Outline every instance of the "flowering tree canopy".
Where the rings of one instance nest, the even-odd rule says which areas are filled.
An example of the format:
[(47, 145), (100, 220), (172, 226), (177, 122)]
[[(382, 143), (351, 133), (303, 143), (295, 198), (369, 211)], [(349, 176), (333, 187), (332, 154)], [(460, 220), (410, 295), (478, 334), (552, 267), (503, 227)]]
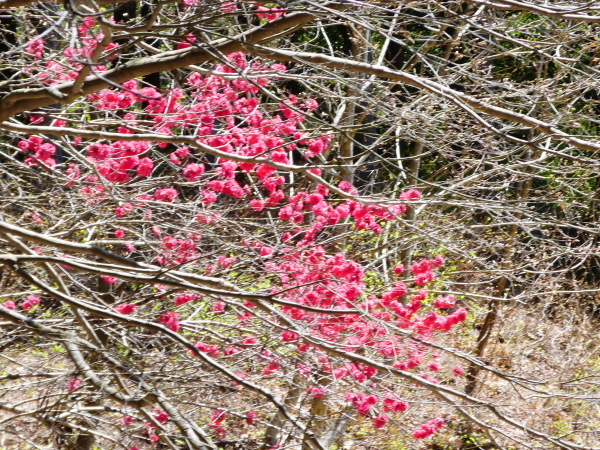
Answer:
[[(460, 72), (446, 53), (435, 77), (426, 66), (445, 47), (437, 41), (445, 32), (458, 42), (485, 8), (510, 9), (506, 1), (463, 12), (455, 3), (426, 1), (411, 6), (379, 1), (281, 2), (201, 0), (132, 2), (68, 1), (60, 6), (52, 2), (7, 1), (0, 3), (4, 39), (0, 76), (1, 180), (5, 194), (0, 215), (1, 271), (0, 340), (6, 370), (0, 378), (0, 433), (12, 433), (1, 427), (31, 417), (44, 427), (38, 439), (52, 439), (59, 448), (249, 448), (328, 449), (335, 445), (419, 446), (421, 442), (475, 442), (478, 435), (494, 443), (587, 449), (586, 425), (570, 438), (522, 415), (532, 404), (499, 405), (481, 385), (487, 375), (499, 386), (543, 398), (561, 397), (563, 388), (483, 358), (502, 303), (510, 296), (509, 262), (517, 252), (520, 229), (507, 218), (492, 224), (475, 200), (487, 198), (499, 210), (504, 199), (495, 199), (497, 168), (487, 168), (485, 183), (473, 186), (469, 157), (427, 160), (425, 145), (434, 135), (448, 133), (468, 156), (458, 130), (471, 123), (475, 133), (491, 133), (489, 152), (506, 144), (531, 148), (540, 163), (552, 155), (589, 169), (600, 146), (545, 119), (479, 96), (451, 78)], [(503, 230), (509, 241), (496, 262), (486, 247), (455, 246), (459, 234), (449, 221), (462, 221), (469, 205), (483, 216), (469, 218), (470, 229)], [(594, 23), (595, 13), (519, 5), (517, 12)], [(403, 57), (402, 23), (427, 42)], [(513, 162), (510, 170), (531, 177), (512, 198), (528, 200), (533, 170)], [(532, 223), (541, 216), (508, 207), (497, 214)], [(440, 35), (426, 30), (425, 10), (431, 10)], [(463, 113), (443, 126), (437, 122), (457, 106)], [(470, 166), (448, 185), (455, 163)], [(512, 127), (525, 127), (541, 136), (519, 137)], [(588, 395), (573, 393), (583, 411), (590, 407)], [(583, 225), (578, 236), (596, 239)], [(515, 153), (508, 146), (494, 162)], [(456, 199), (444, 199), (444, 193), (460, 193)], [(16, 432), (18, 446), (29, 439)], [(490, 230), (489, 239), (503, 239)]]

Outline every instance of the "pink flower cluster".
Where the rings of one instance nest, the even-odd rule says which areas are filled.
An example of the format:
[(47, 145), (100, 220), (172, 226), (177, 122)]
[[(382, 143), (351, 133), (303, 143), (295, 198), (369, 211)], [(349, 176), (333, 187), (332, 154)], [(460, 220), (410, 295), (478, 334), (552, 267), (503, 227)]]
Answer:
[(422, 425), (413, 432), (413, 437), (417, 439), (424, 439), (436, 433), (439, 429), (445, 425), (445, 421), (440, 418), (435, 418)]
[[(26, 69), (27, 72), (34, 72), (39, 80), (46, 84), (55, 85), (75, 79), (78, 75), (80, 70), (84, 67), (80, 61), (89, 59), (92, 55), (104, 37), (102, 32), (93, 30), (96, 24), (95, 18), (91, 17), (85, 17), (82, 24), (78, 27), (79, 41), (79, 45), (71, 47), (67, 47), (63, 52), (64, 58), (61, 60), (57, 58), (44, 62), (42, 67), (31, 69)], [(41, 39), (36, 39), (27, 45), (25, 51), (31, 55), (37, 60), (41, 60), (44, 55), (44, 41)], [(105, 54), (113, 51), (118, 45), (114, 43), (110, 43), (104, 50)], [(102, 72), (106, 70), (105, 65), (96, 65), (94, 69), (98, 72)]]
[(383, 411), (405, 412), (408, 408), (408, 403), (400, 400), (394, 393), (388, 392), (383, 402), (384, 404)]
[(30, 136), (27, 140), (21, 141), (17, 144), (18, 148), (30, 156), (25, 159), (25, 163), (30, 166), (41, 165), (52, 167), (56, 165), (56, 162), (54, 158), (56, 151), (56, 147), (52, 144), (37, 136)]
[(164, 251), (159, 254), (156, 259), (159, 264), (164, 265), (179, 265), (195, 259), (199, 257), (198, 248), (198, 242), (202, 237), (196, 233), (188, 233), (189, 239), (179, 239), (172, 236), (165, 236), (162, 240), (162, 247)]
[[(307, 245), (312, 244), (318, 234), (327, 226), (333, 226), (348, 218), (354, 219), (354, 225), (357, 230), (370, 230), (377, 234), (383, 229), (380, 223), (395, 220), (406, 210), (406, 205), (393, 205), (386, 207), (373, 204), (364, 204), (356, 200), (347, 200), (334, 207), (328, 200), (329, 190), (320, 184), (314, 193), (300, 191), (288, 199), (289, 204), (279, 209), (279, 218), (299, 224), (303, 223), (308, 212), (312, 213), (315, 217), (314, 223), (304, 230), (305, 236), (299, 245)], [(354, 195), (357, 191), (348, 182), (342, 181), (339, 186), (342, 191), (348, 192)], [(254, 209), (261, 210), (265, 206), (273, 206), (268, 201), (257, 205)]]
[(137, 311), (137, 306), (138, 305), (134, 304), (125, 303), (114, 308), (116, 311), (122, 314), (126, 315), (133, 314)]
[(257, 13), (257, 17), (267, 19), (268, 21), (272, 21), (277, 19), (285, 14), (285, 8), (269, 8), (262, 6), (258, 6), (257, 11), (260, 11)]
[(115, 217), (120, 218), (124, 217), (130, 213), (134, 210), (134, 206), (130, 203), (126, 203), (121, 206), (118, 206), (115, 210)]
[(119, 421), (123, 427), (125, 427), (129, 426), (133, 423), (134, 419), (133, 417), (129, 415), (122, 416), (124, 417), (119, 418)]
[(155, 416), (154, 414), (154, 419), (158, 422), (162, 424), (166, 423), (170, 418), (167, 412), (162, 410), (157, 410)]
[(422, 259), (414, 263), (411, 267), (411, 271), (415, 277), (415, 284), (420, 285), (424, 285), (429, 283), (434, 280), (435, 276), (432, 270), (439, 268), (444, 264), (444, 260), (441, 255), (437, 255), (434, 259)]
[(181, 327), (179, 320), (179, 314), (172, 312), (166, 312), (161, 314), (159, 318), (159, 322), (163, 324), (169, 329), (173, 331), (178, 332)]
[(26, 46), (25, 51), (31, 55), (35, 57), (35, 59), (40, 59), (43, 57), (44, 49), (44, 40), (39, 38), (32, 41)]
[(110, 144), (95, 143), (89, 146), (85, 149), (87, 153), (89, 161), (95, 164), (99, 172), (106, 180), (117, 183), (124, 183), (130, 181), (134, 175), (141, 177), (146, 177), (150, 175), (155, 164), (150, 157), (144, 157), (140, 158), (139, 155), (148, 151), (150, 145), (146, 142), (138, 141), (118, 141)]
[(34, 295), (30, 295), (22, 302), (21, 307), (24, 310), (30, 310), (41, 303), (41, 298), (38, 296)]
[(221, 410), (215, 410), (212, 415), (210, 420), (211, 426), (214, 430), (217, 436), (221, 439), (226, 436), (226, 431), (223, 426), (223, 423), (228, 417), (227, 413)]
[(451, 314), (444, 316), (434, 312), (432, 312), (425, 317), (422, 321), (419, 330), (422, 334), (430, 334), (434, 330), (449, 331), (452, 327), (466, 319), (468, 314), (466, 308), (461, 307)]
[(456, 300), (454, 296), (452, 295), (449, 295), (445, 296), (441, 296), (435, 299), (434, 304), (435, 307), (441, 309), (446, 309), (453, 308), (456, 304)]
[(361, 415), (366, 416), (370, 413), (371, 409), (379, 400), (377, 396), (373, 395), (369, 395), (362, 393), (346, 393), (345, 396), (346, 401), (353, 404), (356, 408), (357, 412)]
[(218, 357), (220, 353), (219, 346), (215, 344), (210, 345), (200, 341), (201, 342), (197, 342), (194, 346), (200, 351), (207, 354), (212, 357)]
[[(401, 371), (420, 369), (422, 379), (442, 369), (427, 347), (390, 332), (388, 323), (426, 339), (438, 331), (447, 331), (467, 318), (466, 308), (457, 307), (453, 295), (439, 296), (431, 303), (426, 286), (435, 280), (435, 271), (445, 263), (441, 256), (417, 261), (409, 267), (415, 283), (399, 281), (379, 293), (368, 291), (364, 267), (344, 253), (330, 254), (319, 244), (334, 226), (347, 225), (368, 233), (357, 233), (357, 239), (381, 232), (385, 223), (397, 220), (411, 202), (422, 198), (419, 191), (413, 188), (401, 194), (399, 200), (388, 203), (358, 198), (358, 189), (342, 180), (334, 190), (315, 181), (314, 187), (289, 189), (284, 172), (288, 164), (306, 164), (330, 147), (331, 136), (310, 137), (305, 121), (319, 106), (317, 100), (289, 95), (278, 109), (270, 113), (260, 100), (261, 88), (273, 82), (273, 73), (285, 72), (285, 66), (250, 60), (244, 53), (236, 52), (215, 70), (225, 74), (250, 73), (251, 77), (190, 74), (184, 87), (164, 94), (153, 88), (140, 88), (136, 80), (124, 83), (121, 89), (107, 89), (87, 97), (101, 114), (120, 114), (122, 110), (141, 111), (145, 125), (164, 135), (194, 136), (196, 144), (176, 148), (164, 142), (156, 144), (163, 159), (153, 160), (151, 143), (138, 141), (72, 143), (83, 148), (100, 176), (85, 172), (85, 166), (70, 166), (69, 178), (101, 206), (108, 204), (118, 219), (128, 218), (127, 233), (143, 237), (160, 249), (155, 261), (164, 266), (176, 266), (194, 262), (199, 273), (231, 275), (230, 267), (242, 267), (250, 258), (272, 283), (271, 294), (286, 303), (279, 311), (300, 325), (299, 330), (283, 328), (278, 342), (288, 350), (313, 354), (295, 369), (306, 378), (319, 371), (331, 375), (332, 387), (310, 386), (306, 393), (315, 398), (325, 397), (339, 384), (351, 381), (377, 389), (372, 380), (378, 369), (362, 363), (339, 362), (308, 343), (304, 336), (319, 338), (347, 352), (383, 357)], [(228, 249), (200, 258), (213, 244), (211, 236), (225, 224), (219, 212), (219, 201), (226, 203), (227, 211), (253, 220), (266, 209), (286, 232), (274, 237), (254, 236), (243, 241), (244, 249), (237, 254)], [(286, 368), (279, 352), (263, 350), (264, 337), (245, 334), (221, 347), (220, 343), (196, 342), (198, 351), (227, 364), (255, 349), (262, 367), (255, 373), (266, 375), (282, 374)], [(179, 292), (169, 297), (179, 312), (165, 311), (156, 320), (175, 333), (181, 329), (180, 314), (185, 318), (187, 304), (200, 298), (195, 292)], [(361, 415), (372, 417), (375, 428), (383, 428), (390, 417), (372, 411), (380, 399), (376, 394), (350, 393), (345, 396)], [(34, 164), (54, 165), (55, 147), (34, 136), (18, 144)], [(253, 325), (255, 304), (247, 301), (237, 306), (234, 298), (228, 307), (221, 299), (212, 305), (213, 314), (237, 314), (241, 326)], [(167, 221), (158, 226), (156, 217), (167, 218), (188, 199), (198, 217), (188, 222), (192, 230), (174, 232)], [(135, 193), (135, 181), (167, 169), (174, 169), (174, 184)], [(402, 413), (409, 404), (387, 391), (382, 403), (383, 413)], [(415, 430), (415, 438), (428, 437), (443, 425), (443, 419), (434, 419)], [(117, 129), (122, 135), (135, 132), (137, 116), (132, 113), (123, 113), (123, 123)], [(219, 438), (225, 436), (224, 422), (228, 414), (216, 410), (210, 424)], [(259, 14), (270, 21), (282, 16), (283, 10), (257, 5)], [(113, 309), (120, 314), (135, 314), (137, 303), (123, 303)], [(80, 32), (93, 39), (94, 22), (87, 20)], [(119, 205), (113, 204), (110, 196), (111, 183), (119, 186)], [(197, 147), (208, 146), (222, 153), (210, 159)], [(160, 424), (170, 420), (166, 411), (157, 411), (154, 417)], [(252, 410), (246, 414), (246, 422), (251, 425), (258, 416)], [(115, 229), (114, 238), (124, 239), (125, 229)], [(392, 269), (397, 276), (405, 273), (403, 264)], [(32, 301), (25, 300), (23, 310), (36, 306)], [(148, 429), (150, 439), (158, 443), (159, 437)], [(196, 40), (188, 35), (182, 49)], [(136, 231), (137, 217), (143, 217), (143, 224)], [(116, 278), (104, 276), (105, 282), (116, 282)], [(321, 175), (321, 169), (310, 169), (312, 174)], [(224, 9), (236, 4), (222, 1)], [(189, 0), (187, 6), (197, 6), (196, 0)], [(327, 313), (352, 310), (350, 314)]]
[(198, 294), (193, 292), (182, 292), (184, 293), (179, 293), (175, 295), (175, 303), (174, 301), (175, 306), (179, 306), (190, 302), (199, 300), (202, 297)]
[(72, 378), (67, 384), (67, 390), (68, 392), (72, 392), (80, 388), (82, 384), (82, 381), (76, 378)]
[(325, 388), (317, 386), (312, 386), (307, 389), (307, 393), (313, 397), (316, 398), (321, 398), (326, 396), (328, 392)]
[(372, 419), (374, 424), (375, 428), (379, 429), (384, 427), (387, 423), (389, 421), (389, 417), (385, 414), (381, 414)]
[(164, 202), (173, 202), (178, 196), (179, 195), (176, 189), (172, 188), (165, 188), (161, 189), (157, 189), (154, 195), (154, 200)]
[(254, 423), (258, 417), (258, 413), (255, 411), (249, 411), (246, 415), (246, 416), (245, 420), (247, 424), (251, 424), (250, 425)]

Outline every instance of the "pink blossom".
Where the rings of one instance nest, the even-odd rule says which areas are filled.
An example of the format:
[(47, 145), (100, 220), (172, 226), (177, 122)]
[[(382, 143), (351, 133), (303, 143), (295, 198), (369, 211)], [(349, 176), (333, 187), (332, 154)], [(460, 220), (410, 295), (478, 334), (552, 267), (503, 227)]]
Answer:
[(287, 67), (285, 65), (277, 63), (275, 63), (270, 65), (270, 69), (274, 71), (284, 73), (287, 71)]
[(125, 231), (122, 229), (118, 229), (114, 231), (115, 238), (120, 239), (122, 239), (125, 235)]
[(205, 206), (207, 206), (217, 201), (217, 195), (214, 191), (206, 189), (202, 189), (202, 200)]
[(190, 154), (190, 148), (187, 146), (183, 146), (175, 150), (174, 154), (178, 156), (180, 158), (187, 158)]
[(411, 272), (415, 275), (426, 273), (432, 270), (432, 268), (431, 261), (426, 259), (421, 259), (411, 265)]
[(421, 192), (415, 189), (409, 189), (400, 195), (400, 200), (412, 200), (419, 199), (422, 197)]
[(213, 313), (218, 314), (222, 314), (224, 311), (226, 306), (225, 302), (221, 301), (217, 301), (213, 306), (212, 311)]
[(439, 371), (441, 367), (438, 361), (432, 361), (427, 364), (427, 366), (428, 368), (433, 371)]
[(67, 384), (67, 390), (68, 392), (72, 392), (78, 389), (82, 384), (81, 380), (80, 380), (76, 378), (72, 378)]
[(200, 298), (198, 294), (186, 292), (184, 293), (178, 293), (176, 296), (175, 301), (175, 305), (178, 306), (187, 303), (191, 301), (197, 300)]
[(365, 396), (365, 400), (368, 404), (373, 405), (377, 403), (378, 401), (378, 397), (374, 395), (370, 395), (366, 397)]
[(120, 313), (125, 315), (132, 314), (136, 312), (137, 306), (138, 305), (134, 304), (125, 303), (114, 308), (116, 311)]
[(381, 428), (385, 426), (389, 420), (388, 416), (384, 414), (381, 414), (376, 417), (372, 419), (374, 423), (375, 428)]
[(128, 415), (127, 415), (120, 418), (119, 421), (120, 422), (122, 426), (126, 427), (132, 424), (134, 419), (133, 418), (132, 416)]
[(105, 282), (109, 284), (113, 284), (117, 283), (118, 279), (112, 276), (104, 275), (100, 277), (105, 281)]
[(277, 171), (278, 170), (274, 168), (265, 164), (260, 164), (257, 169), (256, 171), (256, 175), (260, 182), (261, 181), (262, 181)]
[(167, 412), (162, 410), (156, 412), (158, 413), (154, 415), (154, 417), (159, 423), (163, 424), (167, 422), (170, 418)]
[(283, 151), (275, 151), (271, 152), (271, 157), (273, 161), (279, 163), (288, 164), (289, 162), (289, 158), (287, 154)]
[(341, 181), (338, 186), (338, 188), (344, 192), (354, 195), (358, 195), (358, 192), (354, 186), (350, 183), (346, 181)]
[(314, 386), (312, 386), (307, 389), (307, 393), (311, 395), (312, 397), (316, 398), (320, 398), (324, 397), (327, 393), (327, 391), (325, 388)]
[(154, 197), (155, 201), (171, 202), (175, 200), (178, 196), (178, 193), (176, 189), (172, 188), (165, 188), (163, 189), (159, 189), (155, 192)]
[(263, 210), (265, 207), (265, 202), (258, 199), (252, 199), (249, 203), (250, 208), (254, 210), (259, 212)]
[(321, 203), (322, 201), (323, 203), (324, 198), (322, 195), (317, 193), (312, 193), (314, 194), (310, 194), (306, 200), (307, 203), (311, 205), (316, 205)]
[(226, 13), (227, 12), (232, 12), (237, 10), (237, 7), (233, 1), (222, 1), (221, 6), (221, 11)]
[(179, 321), (179, 314), (172, 312), (166, 312), (161, 315), (158, 320), (162, 323), (169, 329), (176, 332), (181, 328)]
[(256, 10), (260, 12), (256, 14), (259, 18), (263, 18), (269, 20), (267, 21), (272, 21), (277, 19), (285, 14), (285, 10), (282, 8), (267, 8), (260, 5)]
[(36, 60), (37, 59), (41, 59), (43, 57), (44, 49), (44, 42), (42, 39), (38, 38), (28, 44), (25, 49), (27, 53), (34, 56)]
[(149, 437), (153, 444), (158, 444), (160, 442), (160, 438), (155, 434), (151, 434)]
[(403, 282), (398, 282), (391, 290), (383, 294), (382, 300), (387, 304), (404, 296), (408, 293), (408, 287)]
[[(319, 106), (318, 101), (312, 98), (307, 98), (302, 105), (305, 108), (309, 110), (314, 110), (318, 108)], [(331, 139), (331, 137), (329, 136), (324, 136), (325, 139)]]
[(265, 257), (269, 256), (275, 252), (275, 249), (271, 247), (262, 247), (260, 251), (261, 256)]
[(391, 393), (387, 393), (386, 397), (383, 402), (385, 407), (383, 407), (384, 411), (388, 411), (403, 412), (408, 409), (408, 403), (401, 401), (395, 394)]
[(452, 371), (455, 375), (460, 376), (464, 374), (465, 372), (463, 367), (459, 365), (455, 365)]
[(434, 259), (430, 260), (431, 264), (434, 269), (437, 268), (442, 267), (445, 262), (444, 258), (440, 255), (439, 254), (435, 256)]
[(118, 91), (110, 89), (104, 89), (96, 94), (96, 107), (101, 110), (110, 110), (125, 109), (132, 105), (135, 101), (134, 95), (129, 92), (123, 91)]
[[(176, 47), (178, 50), (187, 48), (192, 47), (193, 43), (198, 39), (191, 33), (190, 33), (186, 35), (185, 39), (178, 42)], [(197, 0), (191, 0), (194, 1), (199, 1)]]
[(163, 238), (163, 246), (167, 249), (172, 250), (176, 248), (180, 245), (180, 241), (177, 239), (171, 236), (167, 236)]
[(297, 367), (298, 373), (303, 376), (306, 377), (310, 376), (312, 372), (312, 367), (308, 365), (304, 364), (299, 364)]
[(240, 343), (240, 345), (253, 345), (257, 343), (257, 339), (253, 336), (246, 336)]
[(365, 416), (369, 415), (369, 414), (371, 410), (371, 406), (372, 405), (367, 402), (363, 401), (364, 402), (360, 402), (357, 406), (356, 405), (357, 411), (360, 415)]
[(31, 295), (26, 298), (26, 300), (21, 304), (21, 308), (24, 310), (30, 310), (41, 303), (41, 298), (37, 296), (33, 295)]
[(277, 371), (280, 367), (280, 363), (276, 362), (270, 362), (263, 370), (263, 374), (266, 375), (270, 375)]
[(447, 319), (451, 320), (451, 321), (453, 325), (463, 321), (466, 320), (468, 314), (467, 310), (463, 307), (459, 307), (454, 313), (449, 316), (447, 316)]
[(228, 346), (230, 347), (226, 347), (223, 351), (223, 355), (225, 356), (229, 356), (234, 355), (240, 351), (240, 350), (238, 347), (234, 346)]
[(193, 182), (198, 180), (205, 170), (205, 166), (203, 164), (195, 163), (191, 163), (186, 166), (183, 170), (183, 174), (188, 182)]
[(454, 307), (456, 303), (456, 299), (453, 295), (450, 295), (446, 296), (441, 296), (437, 298), (434, 302), (434, 306), (437, 308), (442, 309), (448, 309)]
[(212, 427), (219, 426), (223, 423), (223, 421), (227, 419), (228, 416), (226, 412), (216, 409), (213, 413), (210, 420), (211, 421), (211, 425)]
[(48, 142), (45, 142), (42, 138), (35, 136), (31, 136), (25, 141), (20, 141), (17, 145), (19, 149), (31, 156), (25, 159), (25, 163), (30, 166), (34, 166), (42, 164), (51, 167), (57, 164), (53, 157), (56, 152), (56, 146)]
[(224, 268), (228, 268), (238, 259), (235, 257), (228, 257), (225, 255), (219, 255), (217, 259), (219, 267)]
[(133, 211), (134, 207), (131, 203), (126, 203), (121, 206), (117, 207), (115, 210), (115, 215), (119, 218), (121, 218)]
[(290, 220), (294, 214), (294, 210), (293, 210), (292, 206), (289, 205), (282, 208), (281, 208), (278, 214), (279, 218), (283, 220)]
[(16, 303), (13, 301), (7, 301), (1, 304), (6, 308), (10, 310), (12, 310), (16, 309)]
[(246, 416), (245, 420), (247, 424), (253, 424), (254, 422), (258, 417), (258, 413), (255, 411), (249, 411), (246, 415)]
[(154, 167), (154, 163), (151, 158), (145, 157), (141, 159), (140, 159), (137, 167), (136, 172), (139, 177), (147, 177), (151, 175)]
[(414, 281), (416, 285), (420, 286), (425, 285), (431, 282), (435, 278), (435, 274), (432, 272), (424, 272), (426, 273), (421, 273), (416, 276)]
[(272, 176), (270, 176), (263, 179), (262, 182), (263, 185), (269, 192), (274, 193), (280, 185), (281, 186), (285, 182), (284, 178), (281, 176), (276, 177)]
[[(73, 180), (78, 180), (81, 176), (81, 169), (79, 165), (78, 164), (70, 163), (65, 171), (66, 175)], [(67, 185), (71, 186), (75, 184), (76, 183), (72, 182)]]
[(417, 439), (424, 439), (432, 435), (438, 431), (441, 427), (445, 425), (444, 419), (438, 418), (434, 418), (426, 423), (421, 425), (418, 429), (413, 432), (413, 437)]
[(299, 339), (299, 335), (298, 334), (288, 330), (286, 330), (282, 332), (281, 340), (284, 342), (291, 342), (295, 341)]

